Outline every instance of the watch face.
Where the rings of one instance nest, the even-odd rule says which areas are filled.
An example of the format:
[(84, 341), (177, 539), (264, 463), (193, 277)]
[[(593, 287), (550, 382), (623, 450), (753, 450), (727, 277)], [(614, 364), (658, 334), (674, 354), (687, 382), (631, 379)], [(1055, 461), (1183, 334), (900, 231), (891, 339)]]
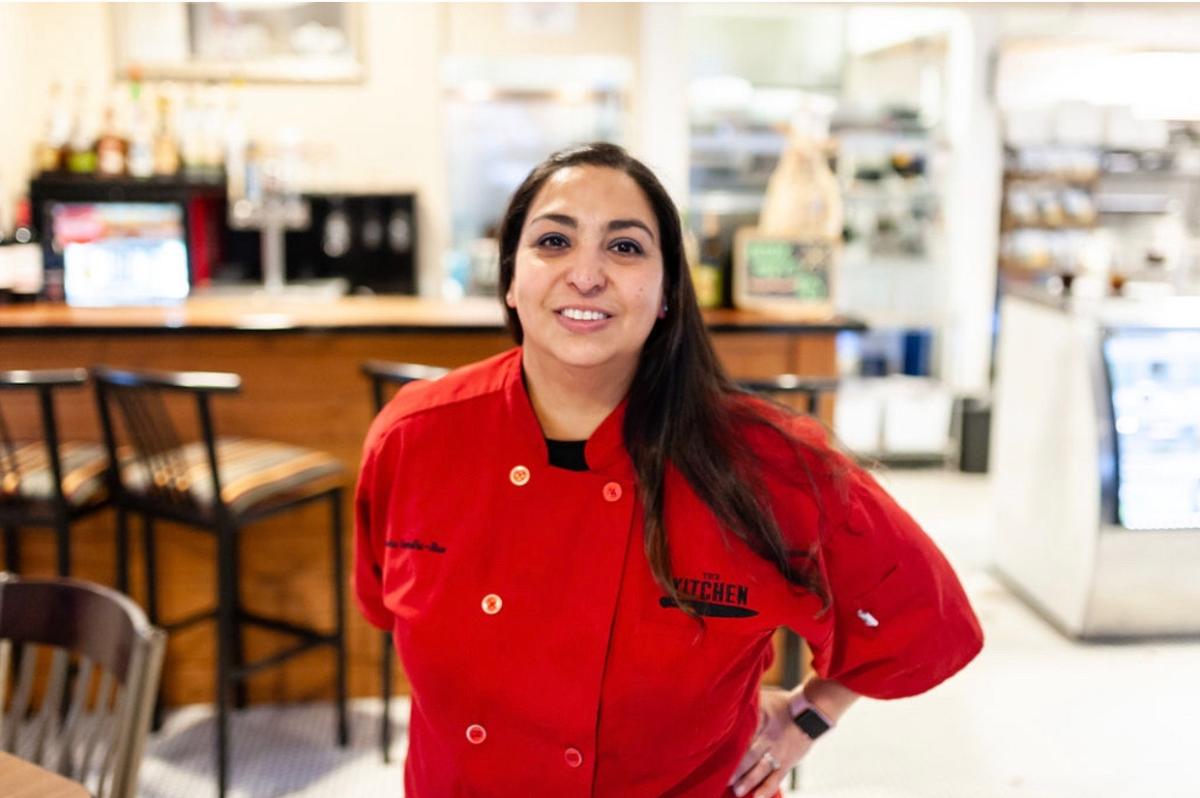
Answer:
[(819, 714), (811, 709), (806, 709), (796, 716), (795, 715), (794, 721), (801, 730), (812, 739), (816, 739), (823, 734), (831, 727), (821, 718)]

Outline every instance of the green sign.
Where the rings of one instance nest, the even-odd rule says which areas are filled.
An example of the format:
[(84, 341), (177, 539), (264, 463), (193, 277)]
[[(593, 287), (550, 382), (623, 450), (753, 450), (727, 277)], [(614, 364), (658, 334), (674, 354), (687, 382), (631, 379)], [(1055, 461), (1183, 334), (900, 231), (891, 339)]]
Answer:
[(744, 256), (746, 281), (745, 292), (749, 297), (824, 301), (830, 298), (829, 277), (833, 262), (833, 245), (827, 241), (801, 241), (785, 239), (751, 238), (746, 241)]

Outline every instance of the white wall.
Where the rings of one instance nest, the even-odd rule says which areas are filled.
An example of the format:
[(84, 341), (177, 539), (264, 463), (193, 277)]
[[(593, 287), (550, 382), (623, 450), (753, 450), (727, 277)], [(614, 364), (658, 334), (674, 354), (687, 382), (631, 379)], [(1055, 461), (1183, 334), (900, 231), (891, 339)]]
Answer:
[[(47, 92), (51, 81), (56, 79), (70, 87), (82, 82), (94, 99), (110, 83), (111, 69), (108, 16), (105, 9), (97, 4), (34, 5), (0, 3), (0, 98), (0, 168), (0, 205), (9, 208), (16, 197), (25, 193), (32, 164), (34, 144), (43, 126), (48, 103)], [(9, 220), (0, 221), (6, 228)]]

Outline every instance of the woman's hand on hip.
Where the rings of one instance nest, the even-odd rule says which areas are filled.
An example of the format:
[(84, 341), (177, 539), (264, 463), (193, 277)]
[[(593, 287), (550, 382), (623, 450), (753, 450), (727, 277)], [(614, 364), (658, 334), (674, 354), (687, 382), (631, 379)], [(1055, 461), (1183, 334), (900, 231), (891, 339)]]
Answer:
[(768, 798), (778, 791), (786, 775), (807, 753), (814, 741), (796, 726), (791, 716), (788, 692), (777, 688), (763, 688), (760, 692), (760, 719), (758, 728), (747, 750), (735, 770), (730, 782), (735, 795)]

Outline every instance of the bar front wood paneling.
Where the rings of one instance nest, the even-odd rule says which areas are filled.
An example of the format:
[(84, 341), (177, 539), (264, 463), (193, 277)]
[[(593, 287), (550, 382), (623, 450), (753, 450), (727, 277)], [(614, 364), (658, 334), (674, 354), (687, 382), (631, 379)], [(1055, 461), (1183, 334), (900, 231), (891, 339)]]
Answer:
[[(369, 358), (458, 366), (503, 351), (512, 345), (494, 302), (473, 302), (451, 305), (408, 298), (371, 299), (302, 303), (261, 299), (192, 301), (180, 308), (75, 309), (62, 306), (0, 307), (0, 369), (107, 365), (178, 370), (233, 371), (244, 378), (241, 395), (214, 400), (218, 433), (268, 438), (326, 450), (346, 464), (349, 496), (357, 473), (361, 442), (373, 415), (366, 381), (358, 369)], [(248, 607), (300, 622), (333, 623), (326, 508), (318, 504), (245, 529), (241, 542), (242, 600)], [(835, 374), (835, 335), (841, 329), (861, 329), (855, 321), (800, 319), (723, 311), (709, 316), (719, 356), (735, 377), (769, 376), (784, 372), (823, 377)], [(215, 595), (214, 542), (208, 535), (177, 526), (159, 524), (160, 606), (165, 620), (210, 607)], [(171, 635), (163, 678), (166, 700), (171, 705), (212, 700), (215, 663), (214, 628), (208, 623)], [(319, 650), (255, 677), (249, 691), (252, 702), (331, 697), (331, 653)], [(107, 510), (73, 527), (75, 575), (111, 585), (115, 576), (113, 515)], [(351, 608), (348, 629), (351, 695), (378, 694), (379, 636)], [(60, 394), (59, 415), (65, 438), (100, 439), (91, 387)], [(23, 565), (28, 573), (51, 574), (54, 569), (53, 541), (48, 531), (28, 530), (23, 535)], [(33, 404), (10, 406), (6, 397), (6, 418), (15, 437), (31, 436), (38, 430)], [(247, 655), (253, 659), (288, 644), (286, 639), (255, 630), (247, 637)], [(134, 523), (131, 574), (134, 598), (142, 599), (140, 528)], [(349, 557), (352, 504), (347, 500), (344, 520)]]

